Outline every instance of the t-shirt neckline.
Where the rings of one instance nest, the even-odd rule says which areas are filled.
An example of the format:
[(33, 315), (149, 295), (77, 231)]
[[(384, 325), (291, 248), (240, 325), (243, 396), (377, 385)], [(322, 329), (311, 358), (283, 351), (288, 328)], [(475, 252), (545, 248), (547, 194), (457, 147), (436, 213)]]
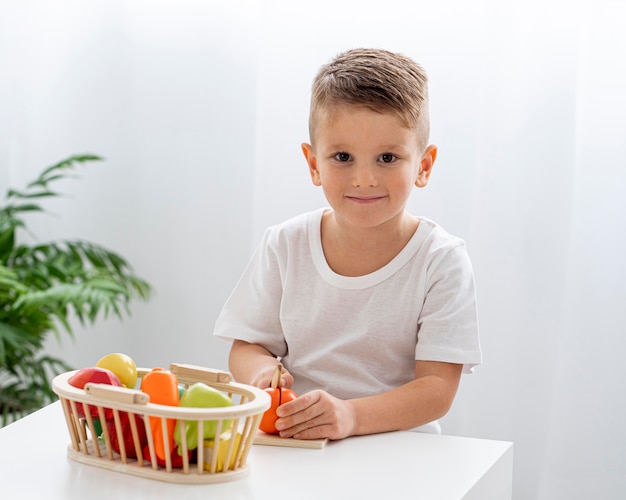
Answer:
[(420, 223), (411, 238), (399, 253), (391, 261), (381, 268), (369, 274), (354, 277), (341, 275), (333, 271), (327, 263), (323, 250), (321, 239), (321, 222), (323, 214), (330, 208), (322, 208), (311, 213), (308, 222), (308, 240), (312, 259), (317, 270), (321, 277), (329, 284), (336, 287), (346, 289), (364, 289), (379, 284), (392, 276), (411, 260), (421, 246), (428, 232), (427, 224), (423, 218), (419, 218)]

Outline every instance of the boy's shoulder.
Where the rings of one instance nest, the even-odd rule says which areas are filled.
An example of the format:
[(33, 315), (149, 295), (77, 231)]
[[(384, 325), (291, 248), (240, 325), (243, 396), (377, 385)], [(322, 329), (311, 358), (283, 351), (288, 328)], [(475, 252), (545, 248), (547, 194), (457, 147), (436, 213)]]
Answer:
[(275, 243), (298, 240), (307, 238), (310, 233), (320, 227), (322, 215), (327, 208), (316, 209), (316, 210), (299, 214), (285, 220), (279, 223), (269, 226), (265, 231), (265, 240), (270, 243)]
[(303, 231), (306, 232), (310, 225), (320, 224), (323, 213), (328, 208), (322, 208), (296, 215), (276, 224), (270, 226), (265, 230), (269, 233), (280, 234), (291, 234), (298, 233)]
[(452, 234), (445, 229), (438, 223), (427, 217), (419, 216), (419, 225), (417, 233), (421, 235), (419, 239), (422, 247), (428, 252), (444, 252), (457, 247), (465, 247), (466, 243), (464, 239), (458, 236)]
[(452, 241), (464, 241), (463, 239), (447, 231), (442, 225), (435, 221), (427, 217), (421, 216), (417, 216), (420, 225), (424, 231), (429, 233), (434, 237)]

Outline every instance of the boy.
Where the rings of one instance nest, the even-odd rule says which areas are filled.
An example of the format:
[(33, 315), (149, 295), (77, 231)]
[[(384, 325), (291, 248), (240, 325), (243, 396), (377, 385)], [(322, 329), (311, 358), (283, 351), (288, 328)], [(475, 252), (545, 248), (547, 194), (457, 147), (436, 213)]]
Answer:
[(280, 386), (290, 387), (301, 397), (280, 407), (276, 426), (282, 437), (340, 439), (353, 435), (412, 429), (440, 433), (438, 421), (451, 407), (462, 371), (470, 372), (481, 360), (472, 269), (463, 241), (446, 233), (432, 221), (409, 214), (404, 208), (414, 187), (426, 187), (437, 155), (437, 147), (428, 143), (429, 130), (427, 80), (423, 69), (409, 58), (383, 50), (357, 49), (345, 52), (321, 68), (313, 83), (309, 123), (310, 143), (301, 145), (313, 184), (322, 188), (330, 206), (292, 219), (266, 230), (264, 238), (216, 322), (215, 335), (232, 340), (228, 366), (237, 381), (268, 388), (279, 357), (284, 366)]

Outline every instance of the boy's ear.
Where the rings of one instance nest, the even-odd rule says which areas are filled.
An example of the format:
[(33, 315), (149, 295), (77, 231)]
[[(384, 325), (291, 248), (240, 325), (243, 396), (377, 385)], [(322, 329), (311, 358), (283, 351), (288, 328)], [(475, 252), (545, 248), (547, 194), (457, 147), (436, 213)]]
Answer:
[(310, 173), (312, 181), (315, 186), (320, 186), (321, 184), (319, 171), (317, 167), (317, 160), (311, 145), (307, 143), (302, 143), (301, 147), (309, 168)]
[(420, 170), (418, 173), (415, 183), (416, 187), (425, 187), (428, 183), (432, 170), (434, 164), (437, 156), (437, 146), (430, 144), (425, 150), (421, 160)]

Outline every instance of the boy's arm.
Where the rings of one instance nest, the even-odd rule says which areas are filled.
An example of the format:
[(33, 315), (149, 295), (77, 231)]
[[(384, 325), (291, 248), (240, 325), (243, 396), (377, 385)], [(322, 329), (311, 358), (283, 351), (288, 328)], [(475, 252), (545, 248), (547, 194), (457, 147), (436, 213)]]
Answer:
[(456, 394), (462, 372), (463, 365), (449, 363), (426, 361), (416, 361), (415, 380), (388, 392), (375, 396), (351, 400), (357, 416), (353, 434), (357, 435), (396, 430), (407, 430), (441, 418), (448, 412)]
[(427, 423), (442, 417), (447, 413), (455, 397), (462, 371), (462, 364), (421, 361), (417, 361), (414, 380), (388, 392), (373, 396), (349, 400), (340, 400), (323, 391), (312, 391), (280, 407), (277, 413), (281, 418), (277, 422), (277, 428), (283, 427), (281, 436), (305, 439), (327, 438), (332, 439), (340, 439), (353, 435), (360, 435), (399, 430), (407, 430)]
[[(235, 339), (231, 347), (229, 358), (229, 369), (237, 382), (246, 384), (261, 388), (265, 388), (270, 387), (272, 377), (276, 369), (277, 359), (272, 353), (260, 345), (247, 342)], [(283, 367), (280, 383), (280, 387), (291, 387), (293, 383), (293, 378)]]

